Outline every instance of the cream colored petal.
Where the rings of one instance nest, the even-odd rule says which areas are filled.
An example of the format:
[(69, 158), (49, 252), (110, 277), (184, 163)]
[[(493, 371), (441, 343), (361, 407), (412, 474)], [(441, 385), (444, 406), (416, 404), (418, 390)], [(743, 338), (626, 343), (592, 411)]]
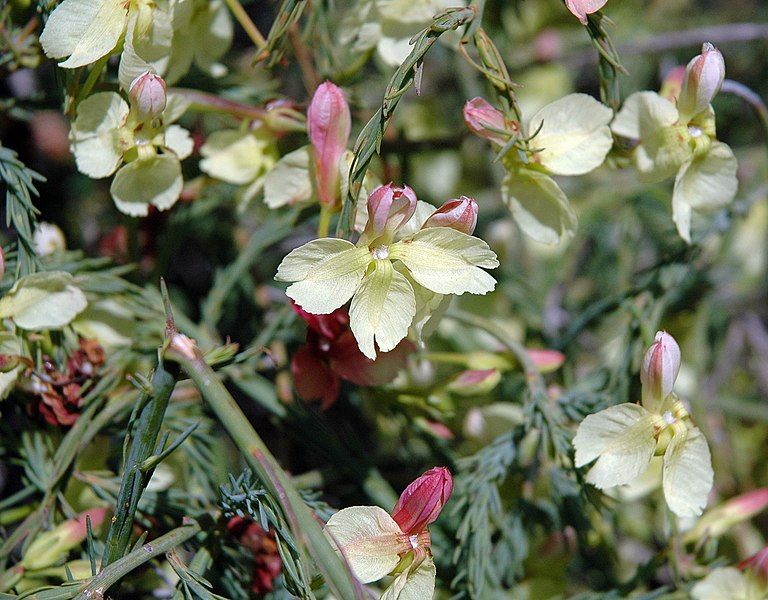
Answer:
[(402, 549), (402, 544), (399, 540), (403, 535), (398, 525), (388, 513), (380, 507), (370, 506), (354, 506), (343, 509), (332, 515), (325, 527), (325, 532), (334, 547), (345, 557), (357, 578), (364, 583), (369, 583), (380, 579), (389, 573), (399, 562), (398, 554)]
[(177, 200), (182, 190), (183, 184), (179, 160), (174, 155), (161, 155), (150, 159), (133, 161), (119, 169), (110, 187), (110, 191), (117, 207), (122, 212), (131, 216), (146, 216), (150, 203), (160, 210), (169, 209)]
[(88, 304), (83, 292), (77, 287), (71, 274), (63, 271), (49, 271), (37, 273), (20, 278), (11, 289), (0, 301), (0, 318), (12, 318), (19, 328), (35, 331), (51, 329), (59, 329), (70, 323)]
[(265, 141), (257, 138), (249, 132), (242, 132), (238, 130), (221, 130), (211, 134), (201, 148), (201, 155), (205, 157), (200, 164), (201, 170), (211, 176), (236, 185), (248, 184), (257, 177), (264, 167), (264, 162), (266, 147)]
[(436, 575), (436, 568), (432, 558), (428, 556), (416, 570), (412, 572), (408, 569), (398, 575), (381, 596), (379, 600), (428, 600), (434, 598)]
[(413, 290), (405, 277), (395, 270), (388, 259), (374, 261), (374, 270), (365, 276), (353, 297), (349, 313), (351, 329), (363, 354), (372, 359), (376, 358), (376, 343), (381, 352), (392, 351), (406, 335), (416, 312), (416, 303)]
[(575, 458), (575, 466), (580, 467), (598, 459), (587, 475), (587, 481), (600, 489), (627, 484), (646, 470), (654, 454), (656, 445), (653, 416), (640, 405), (626, 403), (605, 409), (595, 414), (588, 415), (580, 424), (573, 442), (576, 451)]
[(172, 125), (166, 128), (165, 135), (165, 146), (175, 153), (181, 161), (191, 155), (194, 147), (194, 143), (190, 134), (187, 130), (177, 125)]
[(348, 241), (334, 238), (324, 238), (309, 242), (289, 253), (280, 264), (275, 278), (279, 281), (297, 282), (287, 288), (286, 293), (308, 312), (315, 314), (327, 314), (346, 303), (357, 290), (371, 260), (371, 256), (367, 248), (357, 248)]
[(539, 243), (555, 244), (572, 236), (577, 226), (577, 217), (567, 198), (555, 181), (547, 175), (532, 170), (521, 170), (515, 173), (508, 173), (502, 185), (502, 199), (511, 211), (513, 217), (524, 233)]
[(553, 174), (564, 175), (580, 175), (593, 170), (601, 165), (612, 146), (613, 140), (609, 126), (613, 116), (612, 110), (587, 94), (570, 94), (544, 107), (535, 114), (529, 124), (529, 133), (538, 132), (532, 140), (533, 147), (541, 150), (536, 154), (538, 161)]
[(664, 497), (671, 511), (682, 517), (692, 517), (700, 515), (707, 503), (707, 499), (713, 483), (713, 473), (709, 448), (706, 440), (698, 429), (694, 428), (684, 433), (676, 433), (667, 448), (664, 456), (663, 483)]
[(114, 50), (125, 29), (128, 11), (124, 0), (64, 0), (51, 14), (40, 37), (40, 41), (47, 56), (54, 58), (70, 57), (58, 65), (64, 68), (75, 68), (90, 64)]
[(275, 165), (266, 175), (264, 185), (264, 201), (267, 206), (274, 209), (283, 206), (310, 201), (313, 196), (313, 185), (310, 167), (311, 162), (309, 146), (304, 146), (280, 158)]
[(416, 282), (438, 294), (453, 294), (460, 295), (466, 292), (477, 294), (484, 294), (493, 290), (496, 282), (493, 277), (483, 270), (496, 268), (499, 264), (494, 253), (483, 240), (449, 228), (435, 227), (422, 230), (412, 237), (396, 243), (391, 247), (389, 257), (402, 261)]

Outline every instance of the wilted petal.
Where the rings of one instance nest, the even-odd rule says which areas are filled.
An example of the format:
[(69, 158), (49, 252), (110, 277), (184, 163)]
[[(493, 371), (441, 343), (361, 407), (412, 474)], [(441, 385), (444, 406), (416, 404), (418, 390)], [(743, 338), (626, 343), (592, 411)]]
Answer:
[(347, 331), (332, 344), (328, 352), (328, 357), (333, 371), (342, 378), (357, 385), (369, 387), (383, 385), (392, 381), (407, 363), (407, 357), (416, 350), (412, 343), (404, 339), (391, 351), (379, 353), (374, 361), (361, 352), (351, 331)]
[(302, 400), (306, 401), (321, 400), (321, 408), (326, 409), (337, 399), (340, 387), (339, 378), (323, 360), (317, 355), (313, 346), (306, 344), (300, 347), (292, 357), (291, 369), (297, 393)]

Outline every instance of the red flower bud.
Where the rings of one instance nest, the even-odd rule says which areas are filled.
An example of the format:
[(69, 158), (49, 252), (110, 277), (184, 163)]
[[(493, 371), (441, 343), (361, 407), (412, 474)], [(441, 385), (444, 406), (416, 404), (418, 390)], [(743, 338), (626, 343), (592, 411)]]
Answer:
[(432, 213), (421, 228), (436, 227), (448, 227), (469, 235), (473, 233), (476, 227), (478, 211), (478, 206), (475, 199), (463, 196), (459, 199), (453, 199), (448, 201)]
[(445, 504), (451, 496), (453, 489), (453, 481), (449, 470), (444, 467), (434, 467), (412, 482), (402, 493), (394, 509), (392, 517), (406, 535), (414, 535), (424, 531), (427, 526), (436, 520)]

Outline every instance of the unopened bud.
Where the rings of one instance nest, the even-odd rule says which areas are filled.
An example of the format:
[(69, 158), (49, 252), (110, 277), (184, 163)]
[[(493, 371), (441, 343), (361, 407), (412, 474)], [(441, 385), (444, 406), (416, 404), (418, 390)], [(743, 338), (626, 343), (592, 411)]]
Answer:
[(44, 222), (40, 222), (33, 233), (33, 240), (36, 254), (40, 257), (46, 257), (57, 253), (66, 250), (66, 239), (61, 229), (55, 224)]
[(430, 524), (436, 520), (445, 504), (451, 496), (453, 489), (453, 481), (449, 470), (444, 467), (434, 467), (412, 482), (402, 493), (393, 511), (392, 516), (403, 532), (409, 536), (421, 533)]
[(641, 379), (643, 391), (643, 402), (647, 408), (651, 409), (648, 403), (658, 406), (671, 393), (680, 369), (680, 349), (674, 338), (666, 332), (660, 331), (656, 335), (654, 342), (645, 353), (641, 370)]
[(493, 390), (499, 384), (501, 377), (501, 373), (496, 369), (486, 369), (482, 370), (467, 370), (462, 372), (452, 381), (448, 384), (447, 389), (462, 396), (471, 396), (484, 394)]
[(53, 529), (38, 535), (28, 547), (20, 564), (26, 569), (34, 570), (49, 567), (60, 561), (68, 552), (81, 544), (87, 538), (87, 518), (90, 517), (92, 527), (96, 530), (104, 520), (106, 509), (102, 508), (95, 508), (82, 513), (75, 518), (63, 522)]
[(565, 356), (560, 351), (549, 349), (536, 349), (528, 348), (526, 351), (536, 367), (543, 373), (549, 373), (555, 371), (561, 367), (565, 360)]
[(459, 199), (453, 199), (448, 201), (432, 213), (421, 228), (436, 227), (448, 227), (469, 235), (473, 233), (477, 224), (478, 207), (477, 202), (472, 198), (463, 196)]
[(505, 145), (511, 136), (510, 127), (503, 113), (479, 96), (466, 102), (463, 109), (463, 114), (465, 123), (472, 132), (480, 137), (487, 139), (500, 146)]
[(720, 89), (725, 77), (725, 66), (722, 54), (709, 42), (703, 44), (701, 54), (695, 57), (688, 63), (678, 102), (678, 109), (682, 121), (686, 122), (708, 107), (714, 97)]
[(23, 362), (23, 357), (16, 355), (0, 354), (0, 373), (7, 373), (12, 371), (19, 367)]
[(606, 4), (607, 0), (565, 0), (566, 6), (571, 13), (578, 18), (583, 25), (587, 24), (588, 20), (587, 16), (601, 9)]
[(351, 130), (351, 117), (349, 107), (342, 90), (331, 82), (326, 81), (317, 88), (307, 112), (308, 135), (313, 147), (315, 162), (315, 172), (320, 203), (334, 206), (340, 193), (340, 178), (339, 163), (346, 146)]
[(161, 77), (149, 71), (146, 71), (134, 79), (130, 85), (129, 90), (129, 95), (135, 110), (140, 119), (147, 120), (159, 117), (165, 109), (167, 100), (166, 95), (166, 83)]
[(413, 190), (407, 186), (400, 187), (390, 183), (375, 188), (370, 195), (368, 201), (368, 220), (363, 234), (370, 242), (383, 235), (393, 236), (395, 231), (412, 217), (416, 209), (417, 199)]
[(684, 536), (684, 543), (690, 543), (697, 542), (703, 539), (718, 538), (730, 530), (735, 525), (751, 518), (768, 508), (768, 488), (760, 488), (732, 498), (705, 513)]

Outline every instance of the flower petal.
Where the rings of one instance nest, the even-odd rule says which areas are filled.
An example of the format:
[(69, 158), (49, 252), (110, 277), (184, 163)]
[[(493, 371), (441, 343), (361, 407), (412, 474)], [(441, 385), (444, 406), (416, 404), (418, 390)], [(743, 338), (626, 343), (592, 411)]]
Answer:
[(376, 342), (381, 352), (393, 350), (406, 335), (416, 311), (415, 297), (413, 290), (405, 277), (394, 269), (389, 259), (375, 261), (374, 270), (367, 274), (353, 298), (350, 309), (350, 326), (362, 353), (372, 359), (376, 359)]
[(191, 155), (194, 147), (194, 143), (190, 134), (187, 130), (177, 125), (171, 125), (165, 129), (165, 146), (176, 154), (181, 161)]
[(64, 0), (51, 14), (39, 39), (46, 55), (52, 58), (70, 57), (58, 66), (65, 68), (74, 68), (90, 64), (114, 50), (126, 26), (128, 11), (124, 0)]
[(379, 600), (424, 600), (434, 597), (436, 574), (436, 568), (432, 558), (428, 556), (414, 572), (407, 569), (398, 575), (384, 592)]
[(63, 271), (49, 271), (28, 275), (18, 279), (12, 288), (0, 300), (0, 319), (11, 317), (19, 328), (36, 331), (48, 329), (60, 329), (69, 323), (88, 306), (85, 294), (77, 287), (71, 274)]
[(598, 459), (587, 475), (587, 481), (600, 489), (628, 483), (647, 469), (656, 447), (653, 415), (639, 405), (626, 403), (604, 409), (596, 414), (588, 415), (580, 424), (573, 442), (576, 451), (575, 466), (580, 467)]
[(683, 165), (676, 177), (672, 202), (674, 220), (682, 238), (690, 244), (690, 228), (691, 210), (713, 210), (729, 204), (734, 198), (738, 188), (737, 171), (737, 162), (729, 146), (721, 142), (714, 142), (707, 153)]
[(315, 352), (312, 346), (305, 344), (300, 347), (292, 357), (291, 370), (298, 396), (305, 401), (321, 400), (323, 409), (328, 408), (338, 397), (340, 385), (340, 379)]
[(415, 351), (413, 344), (404, 338), (393, 350), (379, 354), (374, 361), (362, 354), (352, 333), (348, 330), (337, 339), (332, 345), (328, 353), (333, 371), (340, 377), (357, 385), (369, 387), (383, 385), (392, 381), (406, 364), (408, 355)]
[(311, 150), (310, 146), (304, 146), (280, 158), (271, 170), (266, 174), (264, 190), (264, 201), (267, 206), (274, 209), (286, 205), (290, 205), (311, 200), (313, 193), (313, 186), (310, 168), (311, 161), (310, 156)]
[(493, 290), (496, 282), (492, 276), (481, 269), (495, 269), (499, 264), (494, 253), (483, 240), (449, 228), (435, 227), (419, 231), (412, 237), (396, 243), (390, 248), (390, 258), (400, 260), (408, 269), (414, 280), (421, 285), (439, 294), (455, 294), (460, 295), (466, 292), (477, 294), (484, 294)]
[(126, 122), (129, 112), (129, 106), (118, 94), (111, 92), (103, 92), (91, 95), (79, 104), (76, 118), (72, 125), (72, 146), (78, 170), (82, 173), (94, 178), (107, 177), (115, 171), (121, 162), (124, 149), (121, 144), (120, 129)]
[(538, 131), (532, 142), (534, 148), (541, 149), (536, 155), (541, 164), (554, 174), (563, 175), (580, 175), (593, 170), (602, 164), (613, 142), (609, 125), (613, 117), (612, 110), (587, 94), (570, 94), (543, 107), (532, 117), (529, 127), (530, 132)]
[(373, 582), (387, 575), (399, 562), (399, 554), (402, 550), (402, 533), (392, 517), (382, 508), (373, 506), (354, 506), (343, 509), (331, 516), (325, 528), (326, 534), (340, 553), (345, 557), (357, 578), (364, 583)]
[(708, 495), (713, 483), (713, 473), (709, 448), (706, 440), (698, 429), (694, 428), (684, 433), (676, 433), (670, 442), (664, 456), (663, 483), (664, 497), (671, 511), (682, 517), (691, 517), (700, 515), (706, 505)]
[(201, 170), (210, 176), (235, 185), (243, 185), (251, 182), (264, 173), (274, 165), (274, 157), (269, 141), (266, 137), (257, 135), (252, 132), (242, 132), (238, 130), (221, 130), (212, 133), (200, 149), (200, 153), (204, 157), (200, 164)]
[(117, 173), (111, 185), (110, 190), (116, 205), (121, 212), (133, 216), (146, 216), (150, 203), (160, 210), (169, 209), (178, 199), (183, 187), (183, 182), (179, 160), (175, 155), (161, 155), (145, 160), (136, 160), (122, 167)]
[(752, 582), (744, 574), (734, 567), (725, 567), (712, 570), (705, 578), (694, 585), (691, 591), (691, 597), (695, 600), (728, 600), (758, 598), (759, 590), (755, 589), (755, 596), (751, 595)]
[(371, 260), (370, 253), (367, 248), (358, 248), (346, 240), (331, 238), (324, 238), (312, 241), (294, 250), (285, 257), (279, 267), (275, 278), (279, 281), (297, 282), (287, 288), (287, 295), (306, 311), (315, 314), (327, 314), (340, 307), (348, 301), (359, 287)]
[(508, 173), (502, 185), (502, 198), (511, 211), (513, 217), (523, 232), (537, 242), (548, 244), (555, 244), (572, 236), (577, 226), (577, 217), (570, 205), (567, 198), (555, 181), (545, 174), (530, 170), (522, 169), (514, 173)]

